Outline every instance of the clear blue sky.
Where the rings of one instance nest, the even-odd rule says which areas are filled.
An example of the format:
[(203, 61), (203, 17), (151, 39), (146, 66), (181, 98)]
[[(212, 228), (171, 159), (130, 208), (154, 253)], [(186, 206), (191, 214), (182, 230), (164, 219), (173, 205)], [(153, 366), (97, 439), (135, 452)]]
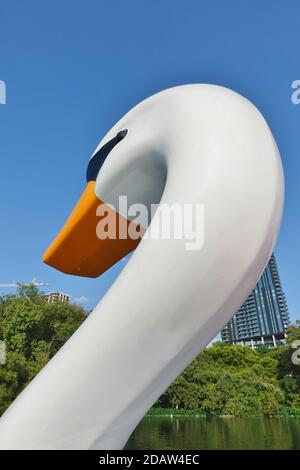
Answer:
[(112, 2), (107, 0), (65, 1), (2, 0), (0, 11), (0, 79), (7, 83), (7, 104), (0, 107), (1, 194), (0, 201), (1, 224), (0, 237), (0, 283), (30, 280), (34, 277), (50, 283), (49, 288), (63, 290), (75, 297), (86, 296), (89, 300), (84, 306), (93, 306), (108, 288), (122, 267), (122, 262), (97, 280), (84, 279), (63, 275), (42, 264), (41, 255), (60, 228), (85, 185), (85, 174), (88, 158), (100, 139), (119, 118), (140, 100), (162, 89), (183, 83), (204, 82), (220, 84), (234, 89), (251, 99), (265, 116), (274, 133), (282, 155), (286, 179), (286, 206), (281, 234), (275, 251), (292, 319), (300, 318), (299, 283), (300, 255), (299, 251), (300, 227), (299, 215), (300, 201), (300, 107), (291, 104), (291, 82), (300, 78), (299, 59), (300, 33), (300, 4), (296, 1), (233, 1), (169, 0), (159, 1), (133, 0)]

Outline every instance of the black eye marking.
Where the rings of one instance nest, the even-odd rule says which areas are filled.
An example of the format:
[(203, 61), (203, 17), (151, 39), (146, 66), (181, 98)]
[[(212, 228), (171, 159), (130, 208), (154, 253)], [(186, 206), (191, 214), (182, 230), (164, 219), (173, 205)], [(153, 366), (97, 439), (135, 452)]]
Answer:
[(128, 130), (126, 129), (119, 132), (114, 138), (109, 141), (102, 147), (98, 151), (90, 160), (88, 166), (87, 170), (86, 175), (87, 182), (96, 180), (98, 173), (106, 158), (110, 152), (118, 143), (124, 139), (128, 132)]

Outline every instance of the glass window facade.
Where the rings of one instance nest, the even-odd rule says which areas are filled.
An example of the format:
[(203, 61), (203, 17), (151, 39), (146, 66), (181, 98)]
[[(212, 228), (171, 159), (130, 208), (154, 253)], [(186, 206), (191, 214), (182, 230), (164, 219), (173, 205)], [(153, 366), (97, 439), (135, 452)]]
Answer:
[(266, 268), (254, 289), (245, 302), (236, 313), (228, 324), (224, 328), (221, 333), (222, 341), (243, 344), (248, 344), (254, 347), (260, 344), (266, 344), (274, 347), (285, 339), (287, 328), (290, 323), (288, 311), (285, 296), (282, 289), (275, 257), (273, 253)]

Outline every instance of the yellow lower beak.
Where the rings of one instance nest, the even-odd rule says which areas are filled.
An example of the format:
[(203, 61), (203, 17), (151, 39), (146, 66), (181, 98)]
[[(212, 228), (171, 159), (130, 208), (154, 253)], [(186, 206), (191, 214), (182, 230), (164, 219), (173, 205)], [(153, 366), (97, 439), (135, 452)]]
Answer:
[[(102, 239), (98, 238), (96, 231), (97, 224), (101, 218), (96, 215), (96, 211), (99, 206), (105, 204), (95, 196), (95, 181), (90, 181), (66, 223), (58, 235), (46, 251), (43, 257), (43, 261), (47, 264), (65, 273), (87, 277), (97, 277), (122, 258), (135, 249), (141, 239), (134, 240), (130, 238), (122, 239), (118, 236), (119, 230), (116, 231), (117, 237), (112, 239), (110, 238)], [(128, 228), (129, 221), (114, 211), (118, 228), (122, 222), (122, 224), (126, 223)], [(111, 208), (105, 206), (111, 212)]]

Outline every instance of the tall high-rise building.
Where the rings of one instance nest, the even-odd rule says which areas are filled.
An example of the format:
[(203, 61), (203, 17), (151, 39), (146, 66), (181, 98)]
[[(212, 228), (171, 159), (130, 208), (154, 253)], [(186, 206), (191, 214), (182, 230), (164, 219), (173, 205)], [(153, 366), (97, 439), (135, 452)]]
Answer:
[(238, 344), (245, 344), (254, 347), (261, 344), (265, 344), (269, 346), (276, 346), (285, 340), (287, 328), (290, 322), (286, 300), (282, 289), (274, 253), (271, 258), (265, 270), (259, 280), (255, 288), (241, 307), (221, 332), (222, 341)]

